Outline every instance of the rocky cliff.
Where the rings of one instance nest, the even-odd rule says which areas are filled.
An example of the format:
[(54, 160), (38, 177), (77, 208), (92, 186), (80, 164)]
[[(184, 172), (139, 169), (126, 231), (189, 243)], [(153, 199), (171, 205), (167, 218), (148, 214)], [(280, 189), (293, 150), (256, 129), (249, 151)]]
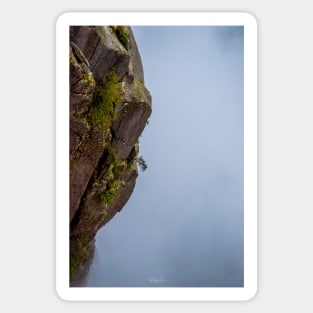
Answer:
[(131, 28), (124, 26), (70, 26), (70, 33), (70, 149), (70, 286), (77, 286), (81, 285), (92, 259), (97, 231), (112, 219), (116, 213), (121, 211), (134, 189), (136, 180), (138, 174), (137, 165), (140, 159), (138, 155), (139, 145), (138, 139), (145, 127), (151, 112), (151, 97), (144, 84), (143, 68), (140, 56)]

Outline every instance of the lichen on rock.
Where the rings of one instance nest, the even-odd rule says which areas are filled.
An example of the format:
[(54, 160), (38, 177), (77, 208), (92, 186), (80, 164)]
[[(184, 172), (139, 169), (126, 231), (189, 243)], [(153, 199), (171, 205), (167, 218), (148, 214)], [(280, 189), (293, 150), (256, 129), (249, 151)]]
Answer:
[(138, 174), (137, 165), (139, 146), (138, 139), (144, 129), (151, 114), (151, 96), (144, 84), (144, 75), (140, 55), (131, 28), (126, 26), (71, 26), (70, 31), (70, 286), (82, 286), (92, 260), (97, 231), (112, 219), (116, 213), (121, 211), (133, 192)]

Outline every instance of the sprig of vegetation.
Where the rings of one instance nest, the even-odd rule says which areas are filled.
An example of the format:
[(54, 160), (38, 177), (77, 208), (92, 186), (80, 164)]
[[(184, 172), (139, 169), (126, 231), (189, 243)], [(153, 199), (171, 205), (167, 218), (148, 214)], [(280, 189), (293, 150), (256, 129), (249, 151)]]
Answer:
[(148, 167), (146, 162), (141, 155), (137, 160), (137, 162), (143, 172), (144, 171), (148, 168), (146, 167)]
[(135, 170), (135, 167), (136, 163), (138, 164), (142, 171), (145, 171), (148, 167), (147, 163), (142, 156), (138, 157), (139, 149), (139, 140), (134, 146), (129, 155), (127, 159), (128, 161), (128, 165), (131, 170)]

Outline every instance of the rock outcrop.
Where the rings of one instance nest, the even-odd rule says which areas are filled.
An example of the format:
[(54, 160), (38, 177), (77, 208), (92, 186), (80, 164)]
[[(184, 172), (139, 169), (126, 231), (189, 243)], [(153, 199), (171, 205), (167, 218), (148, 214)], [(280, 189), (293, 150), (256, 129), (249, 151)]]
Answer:
[(70, 208), (69, 212), (70, 220), (70, 286), (77, 286), (82, 285), (92, 259), (96, 232), (113, 218), (116, 213), (120, 211), (128, 200), (133, 191), (138, 173), (137, 169), (139, 146), (138, 139), (145, 127), (151, 112), (151, 96), (144, 84), (143, 68), (140, 56), (131, 28), (124, 26), (71, 26), (70, 31), (70, 181)]

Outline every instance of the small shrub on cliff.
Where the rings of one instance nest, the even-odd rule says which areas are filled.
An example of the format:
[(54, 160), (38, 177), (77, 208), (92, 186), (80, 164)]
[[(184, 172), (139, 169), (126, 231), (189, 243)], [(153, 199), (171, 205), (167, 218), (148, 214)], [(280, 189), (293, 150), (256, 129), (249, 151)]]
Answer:
[(112, 122), (116, 117), (116, 108), (120, 103), (122, 99), (122, 88), (120, 84), (119, 85), (120, 79), (116, 74), (115, 70), (110, 71), (105, 78), (101, 83), (96, 86), (93, 96), (93, 106), (91, 112), (91, 119), (94, 124), (99, 127), (106, 129), (111, 126)]
[(143, 172), (144, 171), (148, 168), (146, 167), (148, 167), (146, 162), (141, 155), (137, 160), (137, 162)]
[(134, 147), (131, 151), (127, 159), (129, 168), (132, 170), (135, 170), (136, 163), (138, 164), (142, 171), (145, 171), (148, 167), (147, 163), (146, 162), (143, 158), (142, 156), (138, 157), (139, 147), (139, 142), (137, 142)]

